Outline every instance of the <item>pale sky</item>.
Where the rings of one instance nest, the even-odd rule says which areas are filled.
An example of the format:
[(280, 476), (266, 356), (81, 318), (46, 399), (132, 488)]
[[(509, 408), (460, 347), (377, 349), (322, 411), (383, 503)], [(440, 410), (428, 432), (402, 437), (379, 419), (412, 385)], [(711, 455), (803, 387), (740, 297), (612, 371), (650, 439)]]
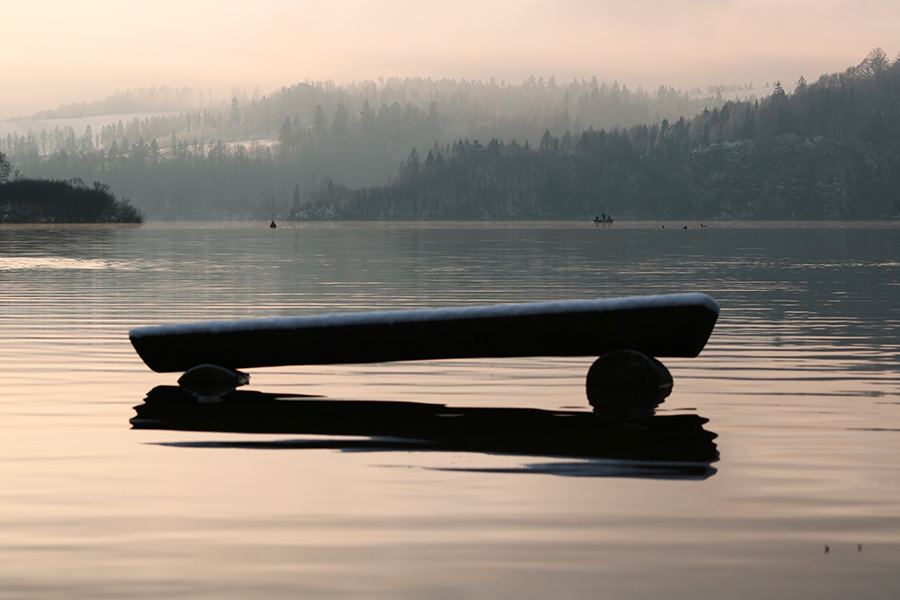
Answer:
[(0, 119), (29, 114), (68, 103), (97, 100), (118, 91), (143, 86), (187, 86), (225, 99), (234, 85), (264, 93), (308, 79), (345, 83), (388, 76), (495, 80), (518, 84), (531, 75), (565, 81), (596, 76), (600, 80), (653, 90), (664, 84), (682, 89), (724, 83), (761, 85), (773, 81), (794, 82), (801, 74), (808, 80), (858, 64), (873, 48), (882, 47), (892, 60), (900, 50), (900, 0), (197, 0), (0, 0), (2, 59), (0, 66)]

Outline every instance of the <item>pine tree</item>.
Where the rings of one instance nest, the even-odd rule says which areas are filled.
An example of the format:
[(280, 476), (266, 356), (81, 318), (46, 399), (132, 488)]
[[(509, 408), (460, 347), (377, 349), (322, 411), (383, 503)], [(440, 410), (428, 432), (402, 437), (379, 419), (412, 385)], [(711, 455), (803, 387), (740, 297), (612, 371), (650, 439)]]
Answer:
[(233, 125), (238, 125), (241, 121), (241, 113), (237, 97), (233, 97), (231, 104), (230, 121)]
[(12, 171), (12, 167), (5, 154), (0, 151), (0, 184), (5, 183), (9, 180), (10, 175)]

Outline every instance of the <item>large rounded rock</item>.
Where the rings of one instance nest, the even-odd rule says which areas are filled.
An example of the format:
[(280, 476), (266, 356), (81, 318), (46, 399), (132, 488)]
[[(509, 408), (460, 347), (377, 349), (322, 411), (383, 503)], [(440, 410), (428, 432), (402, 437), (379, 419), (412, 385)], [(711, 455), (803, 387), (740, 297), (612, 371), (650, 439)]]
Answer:
[(222, 396), (233, 391), (239, 386), (246, 385), (249, 381), (249, 374), (212, 364), (202, 364), (187, 370), (178, 380), (180, 387), (195, 396), (202, 402), (214, 402), (220, 400)]
[(597, 415), (605, 418), (626, 420), (648, 418), (653, 416), (655, 409), (670, 393), (673, 381), (668, 369), (656, 359), (632, 350), (616, 350), (603, 355), (594, 362), (587, 375), (586, 388), (588, 399)]

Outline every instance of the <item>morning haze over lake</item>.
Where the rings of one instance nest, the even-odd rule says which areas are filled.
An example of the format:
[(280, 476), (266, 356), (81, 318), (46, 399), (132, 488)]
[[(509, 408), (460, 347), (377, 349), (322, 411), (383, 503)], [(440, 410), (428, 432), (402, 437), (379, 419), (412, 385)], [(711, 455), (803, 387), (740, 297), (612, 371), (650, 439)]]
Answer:
[(900, 65), (896, 2), (545, 1), (476, 3), (341, 2), (71, 3), (51, 1), (5, 7), (7, 55), (0, 104), (0, 583), (0, 598), (606, 598), (895, 598), (900, 591), (900, 304)]

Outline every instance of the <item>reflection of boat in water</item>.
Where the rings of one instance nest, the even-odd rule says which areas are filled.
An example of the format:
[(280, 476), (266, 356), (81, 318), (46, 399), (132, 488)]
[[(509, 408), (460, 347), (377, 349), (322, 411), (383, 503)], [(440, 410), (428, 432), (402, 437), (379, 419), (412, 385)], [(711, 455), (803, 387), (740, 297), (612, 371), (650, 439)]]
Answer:
[(356, 449), (378, 451), (447, 451), (518, 455), (534, 457), (580, 459), (576, 462), (546, 462), (500, 471), (551, 473), (561, 475), (647, 477), (690, 479), (705, 479), (716, 472), (710, 464), (718, 459), (714, 433), (702, 429), (707, 419), (689, 414), (658, 416), (625, 422), (599, 418), (590, 412), (515, 408), (460, 408), (431, 403), (333, 400), (305, 396), (275, 395), (250, 391), (233, 391), (217, 402), (199, 402), (189, 393), (175, 386), (160, 386), (151, 390), (131, 421), (133, 428), (192, 431), (287, 434), (353, 437), (321, 437), (293, 440), (238, 442), (180, 442), (177, 446)]

